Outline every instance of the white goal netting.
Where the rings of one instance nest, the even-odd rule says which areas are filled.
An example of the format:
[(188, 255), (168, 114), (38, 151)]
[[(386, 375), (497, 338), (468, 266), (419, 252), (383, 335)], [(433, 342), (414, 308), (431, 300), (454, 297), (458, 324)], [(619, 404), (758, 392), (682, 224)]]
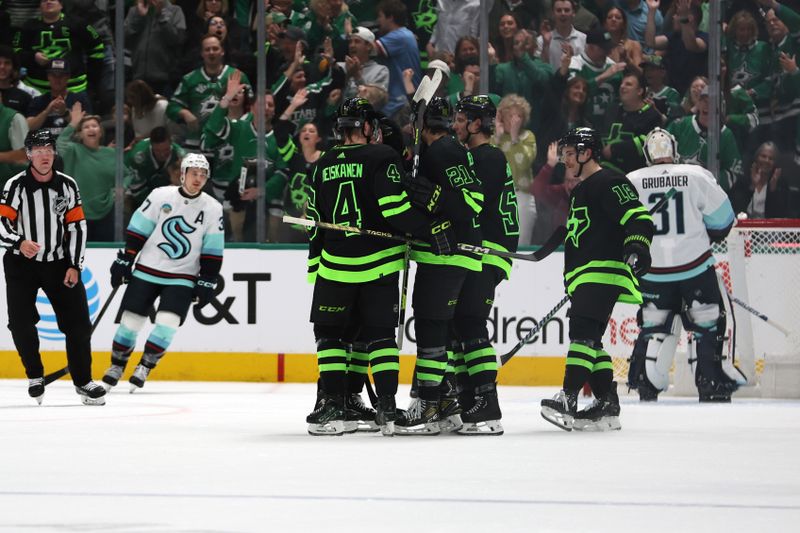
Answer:
[[(736, 396), (800, 398), (800, 219), (772, 219), (767, 220), (740, 220), (732, 230), (726, 241), (714, 247), (714, 254), (717, 260), (716, 268), (731, 295), (774, 323), (776, 327), (735, 302), (731, 303), (734, 320), (728, 319), (728, 334), (735, 337), (734, 353), (730, 354), (736, 365), (747, 378), (747, 386), (742, 387)], [(695, 395), (696, 391), (686, 358), (687, 335), (684, 331), (674, 362), (672, 372), (672, 394)], [(620, 346), (612, 353), (615, 369), (615, 378), (622, 384), (627, 380), (630, 346)]]

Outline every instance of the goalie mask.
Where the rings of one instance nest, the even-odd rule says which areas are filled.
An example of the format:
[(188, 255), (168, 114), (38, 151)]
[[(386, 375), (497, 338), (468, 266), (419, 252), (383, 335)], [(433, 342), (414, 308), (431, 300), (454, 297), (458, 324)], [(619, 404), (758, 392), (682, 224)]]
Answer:
[(655, 128), (647, 135), (644, 146), (644, 155), (648, 166), (654, 165), (657, 160), (667, 159), (674, 164), (679, 162), (677, 142), (674, 136), (667, 131), (661, 128)]

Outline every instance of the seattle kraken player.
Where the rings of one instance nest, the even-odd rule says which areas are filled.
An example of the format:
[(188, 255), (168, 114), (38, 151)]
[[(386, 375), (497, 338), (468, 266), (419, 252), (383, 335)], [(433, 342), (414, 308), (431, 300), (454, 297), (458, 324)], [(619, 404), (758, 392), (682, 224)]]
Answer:
[(628, 174), (644, 203), (655, 204), (673, 187), (678, 191), (656, 219), (657, 226), (651, 248), (652, 266), (639, 285), (644, 299), (639, 315), (641, 331), (632, 353), (629, 376), (629, 386), (638, 390), (641, 401), (656, 401), (659, 392), (667, 390), (669, 383), (669, 372), (680, 336), (681, 322), (692, 335), (689, 358), (701, 402), (727, 402), (738, 386), (722, 367), (725, 344), (726, 319), (720, 290), (715, 272), (711, 243), (724, 240), (734, 223), (734, 212), (728, 198), (711, 173), (697, 165), (677, 164), (678, 148), (674, 137), (667, 131), (656, 127), (646, 138), (644, 152), (649, 166)]
[(135, 346), (137, 335), (144, 325), (149, 309), (159, 299), (154, 328), (146, 341), (143, 355), (130, 380), (132, 392), (141, 387), (168, 348), (178, 328), (183, 322), (193, 299), (201, 308), (212, 299), (221, 267), (224, 244), (222, 205), (202, 190), (209, 178), (209, 165), (205, 157), (199, 154), (188, 154), (181, 163), (181, 186), (166, 186), (153, 190), (133, 215), (127, 229), (125, 250), (120, 250), (111, 268), (111, 284), (115, 287), (130, 281), (121, 305), (123, 314), (112, 344), (111, 365), (103, 377), (104, 386), (109, 389), (117, 384)]

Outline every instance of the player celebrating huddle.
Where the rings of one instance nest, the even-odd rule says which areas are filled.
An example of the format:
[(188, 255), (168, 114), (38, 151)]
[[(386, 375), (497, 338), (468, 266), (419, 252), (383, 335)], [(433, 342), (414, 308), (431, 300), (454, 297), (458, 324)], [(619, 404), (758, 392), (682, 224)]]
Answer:
[[(605, 430), (621, 428), (618, 418), (620, 411), (611, 358), (603, 348), (601, 340), (616, 301), (639, 304), (643, 301), (636, 276), (646, 273), (650, 264), (649, 248), (653, 233), (652, 218), (640, 202), (633, 186), (624, 175), (601, 167), (598, 160), (602, 145), (599, 135), (590, 128), (576, 128), (567, 133), (559, 142), (560, 155), (566, 167), (580, 181), (571, 192), (565, 251), (565, 285), (571, 304), (568, 314), (570, 344), (567, 356), (563, 389), (551, 400), (542, 400), (542, 417), (565, 430)], [(577, 411), (577, 399), (580, 388), (588, 381), (595, 395), (596, 401), (585, 410)]]
[[(463, 410), (461, 417), (464, 426), (457, 433), (468, 435), (484, 434), (501, 435), (503, 431), (496, 386), (497, 368), (496, 353), (490, 342), (486, 323), (494, 301), (496, 285), (511, 275), (511, 260), (491, 255), (483, 255), (481, 272), (468, 271), (456, 308), (454, 324), (462, 352), (456, 354), (455, 367), (461, 393), (458, 400)], [(464, 97), (457, 105), (454, 126), (458, 139), (468, 147), (475, 163), (475, 171), (483, 186), (484, 207), (480, 214), (480, 227), (484, 246), (503, 251), (516, 251), (519, 234), (517, 203), (510, 168), (502, 151), (490, 143), (496, 112), (495, 106), (486, 94)]]
[[(315, 280), (311, 314), (316, 342), (321, 383), (321, 390), (316, 408), (307, 418), (309, 433), (313, 435), (340, 435), (344, 432), (347, 360), (346, 343), (355, 336), (367, 354), (378, 394), (375, 420), (385, 435), (392, 435), (397, 414), (395, 403), (399, 370), (399, 355), (395, 337), (399, 299), (399, 273), (404, 267), (405, 245), (385, 239), (314, 228), (310, 233), (309, 256), (309, 273)], [(349, 98), (339, 108), (336, 127), (343, 139), (342, 143), (325, 153), (318, 161), (314, 171), (308, 209), (309, 216), (314, 220), (393, 233), (398, 230), (429, 240), (435, 253), (451, 253), (447, 233), (439, 230), (440, 225), (412, 207), (401, 183), (405, 174), (399, 154), (389, 146), (369, 143), (377, 134), (378, 118), (369, 102), (362, 98)]]
[(129, 281), (121, 306), (123, 314), (112, 344), (111, 366), (102, 378), (107, 390), (117, 384), (134, 349), (137, 337), (155, 300), (159, 299), (154, 328), (146, 342), (143, 355), (130, 380), (132, 392), (142, 387), (149, 374), (156, 366), (168, 348), (179, 326), (183, 323), (194, 298), (200, 308), (211, 301), (221, 267), (224, 244), (224, 234), (221, 204), (202, 190), (210, 176), (208, 160), (200, 154), (188, 154), (181, 163), (181, 185), (160, 187), (152, 191), (133, 215), (127, 229), (125, 249), (120, 251), (111, 267), (111, 285), (116, 287)]
[[(457, 404), (450, 402), (440, 404), (440, 388), (448, 366), (448, 335), (463, 284), (468, 272), (481, 272), (481, 257), (473, 253), (459, 251), (450, 256), (441, 257), (422, 247), (414, 246), (410, 257), (417, 262), (412, 305), (414, 311), (418, 353), (415, 369), (415, 385), (418, 396), (398, 420), (398, 433), (439, 434), (441, 425), (447, 428), (456, 428)], [(478, 217), (483, 207), (483, 194), (480, 183), (475, 174), (472, 156), (451, 134), (453, 113), (447, 99), (433, 96), (424, 112), (421, 138), (425, 146), (420, 158), (420, 175), (405, 181), (411, 204), (426, 212), (430, 217), (444, 219), (440, 226), (440, 234), (451, 231), (459, 243), (481, 245), (481, 236)]]
[(679, 158), (676, 139), (667, 131), (656, 127), (646, 138), (644, 152), (649, 166), (633, 172), (628, 176), (647, 203), (656, 204), (673, 186), (677, 191), (673, 199), (675, 210), (663, 209), (651, 250), (653, 259), (651, 268), (640, 284), (644, 300), (639, 316), (641, 330), (632, 353), (628, 386), (638, 390), (641, 401), (656, 401), (658, 394), (669, 387), (669, 374), (681, 330), (681, 321), (693, 336), (689, 358), (701, 402), (728, 402), (739, 385), (723, 370), (722, 361), (726, 343), (726, 319), (710, 244), (724, 240), (732, 227), (735, 217), (730, 201), (711, 173), (697, 165), (675, 164)]

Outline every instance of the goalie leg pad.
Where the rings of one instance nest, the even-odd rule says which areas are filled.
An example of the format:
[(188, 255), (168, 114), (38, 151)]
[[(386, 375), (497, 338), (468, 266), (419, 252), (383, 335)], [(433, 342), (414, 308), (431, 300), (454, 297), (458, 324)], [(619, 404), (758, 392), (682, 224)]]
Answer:
[(693, 301), (684, 315), (684, 324), (688, 330), (692, 331), (693, 337), (689, 352), (690, 356), (689, 362), (694, 372), (696, 385), (702, 401), (730, 401), (730, 396), (738, 387), (738, 383), (727, 375), (722, 368), (723, 353), (726, 353), (725, 346), (729, 339), (725, 336), (726, 326), (724, 313), (720, 313), (720, 306), (717, 302), (704, 304)]

